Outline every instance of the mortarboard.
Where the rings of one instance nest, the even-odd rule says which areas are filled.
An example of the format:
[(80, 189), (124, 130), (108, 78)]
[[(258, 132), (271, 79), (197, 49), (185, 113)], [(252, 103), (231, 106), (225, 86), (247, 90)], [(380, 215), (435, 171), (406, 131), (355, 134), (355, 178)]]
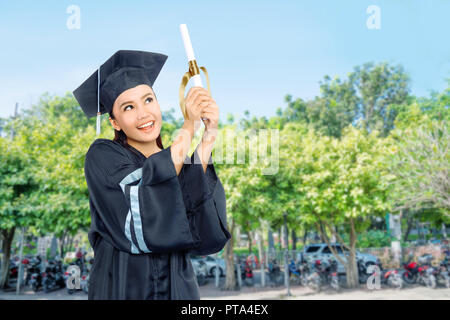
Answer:
[(124, 91), (142, 84), (147, 84), (151, 87), (158, 76), (168, 56), (163, 54), (143, 51), (119, 50), (104, 63), (86, 80), (76, 89), (73, 93), (80, 106), (89, 119), (97, 114), (97, 134), (100, 134), (100, 115), (104, 113), (111, 113), (116, 98)]

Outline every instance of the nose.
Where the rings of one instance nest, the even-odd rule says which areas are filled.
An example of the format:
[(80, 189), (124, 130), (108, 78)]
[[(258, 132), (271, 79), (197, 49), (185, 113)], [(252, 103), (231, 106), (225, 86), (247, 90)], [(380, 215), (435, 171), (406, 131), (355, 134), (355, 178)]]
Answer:
[(150, 115), (151, 114), (149, 110), (142, 105), (138, 105), (137, 110), (137, 116), (138, 120), (142, 120), (148, 118)]

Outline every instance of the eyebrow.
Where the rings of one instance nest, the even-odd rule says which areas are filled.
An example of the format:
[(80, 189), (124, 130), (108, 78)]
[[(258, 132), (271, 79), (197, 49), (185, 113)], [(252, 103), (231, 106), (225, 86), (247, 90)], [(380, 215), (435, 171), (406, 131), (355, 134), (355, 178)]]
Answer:
[[(128, 102), (123, 102), (120, 107), (120, 110), (125, 104), (129, 104), (134, 102), (132, 101), (126, 101)], [(147, 96), (152, 95), (154, 95), (150, 92), (145, 94), (140, 98), (143, 99)]]

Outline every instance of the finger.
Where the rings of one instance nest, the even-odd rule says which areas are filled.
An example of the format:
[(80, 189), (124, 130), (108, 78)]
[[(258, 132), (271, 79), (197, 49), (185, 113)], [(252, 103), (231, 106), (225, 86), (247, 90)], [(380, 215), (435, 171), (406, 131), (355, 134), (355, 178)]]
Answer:
[(187, 103), (191, 104), (197, 96), (199, 94), (203, 91), (200, 90), (204, 88), (198, 87), (192, 87), (189, 91), (187, 96), (186, 99), (186, 105)]
[(209, 107), (204, 108), (201, 112), (203, 115), (203, 113), (207, 113), (213, 116), (211, 117), (217, 119), (219, 118), (219, 113), (216, 109), (212, 109)]
[(188, 103), (189, 107), (194, 108), (201, 102), (206, 99), (206, 97), (205, 95), (201, 93), (197, 93), (196, 95), (192, 97), (192, 99)]
[(203, 103), (210, 104), (210, 102), (207, 97), (203, 95), (199, 95), (195, 100), (193, 104), (193, 105), (198, 107), (199, 105)]
[(209, 96), (209, 91), (202, 87), (194, 87), (197, 88), (198, 91), (204, 94)]
[(195, 93), (196, 92), (200, 91), (204, 88), (197, 86), (193, 86), (193, 88), (192, 86), (188, 92), (187, 96), (189, 96)]
[(208, 124), (212, 123), (213, 122), (215, 121), (209, 117), (210, 116), (206, 114), (202, 114), (202, 119), (207, 119), (209, 123)]
[(195, 101), (201, 97), (205, 99), (209, 99), (208, 95), (205, 93), (200, 91), (195, 97), (194, 100)]
[(205, 109), (206, 107), (207, 109), (210, 104), (208, 101), (204, 101), (200, 103), (197, 106), (199, 112), (203, 112)]
[(219, 109), (217, 105), (214, 105), (209, 102), (207, 103), (207, 107), (201, 111), (205, 111), (219, 113)]
[(215, 108), (218, 108), (218, 106), (214, 100), (209, 96), (208, 97), (208, 101), (209, 101), (211, 106)]
[(208, 95), (208, 90), (207, 92), (204, 88), (200, 87), (196, 86), (198, 87), (192, 87), (189, 91), (187, 95), (186, 100), (196, 99), (195, 98), (198, 94), (202, 94)]
[(218, 119), (214, 113), (208, 112), (202, 112), (201, 115), (202, 118), (208, 118), (208, 119), (213, 121), (217, 121)]
[(197, 114), (199, 118), (205, 118), (203, 115), (202, 110), (199, 110)]
[(218, 120), (218, 115), (212, 112), (201, 112), (201, 117), (205, 117), (209, 119)]
[(213, 101), (212, 100), (210, 104), (211, 106), (211, 107), (215, 109), (219, 109), (219, 106)]

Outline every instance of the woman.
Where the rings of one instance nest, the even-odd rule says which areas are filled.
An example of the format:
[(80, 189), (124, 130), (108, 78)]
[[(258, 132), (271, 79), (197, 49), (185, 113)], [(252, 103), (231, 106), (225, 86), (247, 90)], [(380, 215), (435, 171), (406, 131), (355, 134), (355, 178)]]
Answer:
[[(106, 112), (110, 115), (109, 120), (115, 131), (115, 140), (98, 139), (90, 146), (85, 159), (85, 175), (88, 187), (91, 213), (91, 227), (89, 238), (95, 257), (89, 280), (89, 299), (200, 299), (199, 292), (194, 271), (189, 258), (190, 254), (210, 254), (220, 251), (231, 236), (226, 227), (225, 192), (210, 160), (218, 123), (218, 107), (207, 91), (199, 87), (192, 87), (186, 98), (186, 108), (188, 116), (171, 146), (163, 148), (160, 135), (162, 120), (161, 111), (152, 86), (168, 56), (157, 53), (120, 50), (109, 59), (73, 93), (88, 117)], [(205, 116), (205, 135), (190, 160), (187, 153), (201, 118)]]

